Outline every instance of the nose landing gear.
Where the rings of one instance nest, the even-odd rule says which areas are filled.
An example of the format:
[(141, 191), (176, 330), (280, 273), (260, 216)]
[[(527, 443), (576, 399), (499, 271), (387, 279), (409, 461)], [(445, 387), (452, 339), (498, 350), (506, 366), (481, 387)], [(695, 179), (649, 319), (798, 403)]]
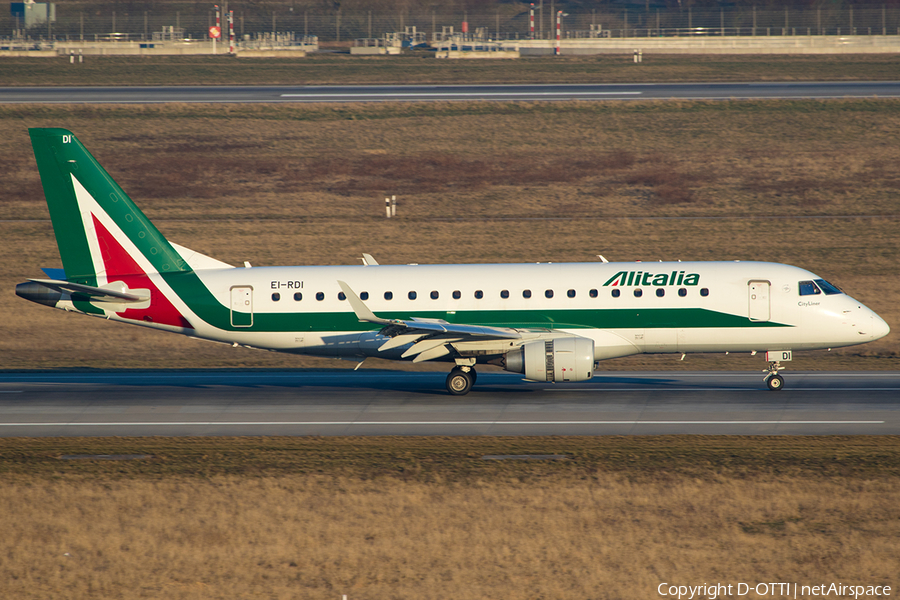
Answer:
[(763, 371), (767, 374), (764, 379), (769, 390), (776, 391), (783, 389), (784, 383), (784, 379), (778, 372), (786, 367), (781, 367), (779, 361), (770, 361), (768, 368)]

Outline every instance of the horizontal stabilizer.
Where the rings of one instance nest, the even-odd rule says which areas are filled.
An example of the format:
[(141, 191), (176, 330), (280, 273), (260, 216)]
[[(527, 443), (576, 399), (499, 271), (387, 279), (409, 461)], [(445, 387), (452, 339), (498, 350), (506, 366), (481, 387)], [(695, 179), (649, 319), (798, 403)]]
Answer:
[(62, 293), (77, 294), (90, 297), (92, 301), (125, 303), (134, 302), (141, 302), (149, 300), (149, 295), (139, 295), (125, 292), (113, 289), (96, 287), (59, 280), (45, 279), (28, 279), (33, 282)]

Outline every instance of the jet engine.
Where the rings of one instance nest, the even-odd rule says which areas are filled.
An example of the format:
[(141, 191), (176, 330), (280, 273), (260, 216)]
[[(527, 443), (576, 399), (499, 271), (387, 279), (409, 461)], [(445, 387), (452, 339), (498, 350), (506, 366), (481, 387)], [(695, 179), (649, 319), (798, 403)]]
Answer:
[(560, 382), (571, 381), (582, 381), (590, 379), (593, 375), (594, 357), (594, 342), (590, 339), (572, 336), (531, 341), (516, 348), (505, 355), (505, 370), (524, 374), (526, 379), (534, 381)]

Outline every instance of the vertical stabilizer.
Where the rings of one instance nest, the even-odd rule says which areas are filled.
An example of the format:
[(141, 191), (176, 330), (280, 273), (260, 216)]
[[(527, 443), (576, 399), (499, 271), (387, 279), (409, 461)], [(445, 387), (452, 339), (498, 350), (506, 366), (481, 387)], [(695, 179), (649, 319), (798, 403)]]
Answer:
[(56, 128), (34, 128), (29, 131), (42, 183), (67, 280), (92, 286), (103, 285), (112, 277), (139, 274), (187, 272), (191, 269), (179, 254), (71, 132)]

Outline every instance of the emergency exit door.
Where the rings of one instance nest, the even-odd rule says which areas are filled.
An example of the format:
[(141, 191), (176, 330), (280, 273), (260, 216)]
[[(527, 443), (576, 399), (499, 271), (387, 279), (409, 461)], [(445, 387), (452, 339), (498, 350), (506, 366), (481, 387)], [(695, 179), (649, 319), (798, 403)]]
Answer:
[(234, 327), (251, 327), (253, 323), (253, 289), (249, 286), (236, 286), (231, 288), (231, 325)]
[(749, 319), (752, 321), (769, 321), (770, 317), (770, 283), (767, 281), (750, 281), (748, 289), (749, 301)]

